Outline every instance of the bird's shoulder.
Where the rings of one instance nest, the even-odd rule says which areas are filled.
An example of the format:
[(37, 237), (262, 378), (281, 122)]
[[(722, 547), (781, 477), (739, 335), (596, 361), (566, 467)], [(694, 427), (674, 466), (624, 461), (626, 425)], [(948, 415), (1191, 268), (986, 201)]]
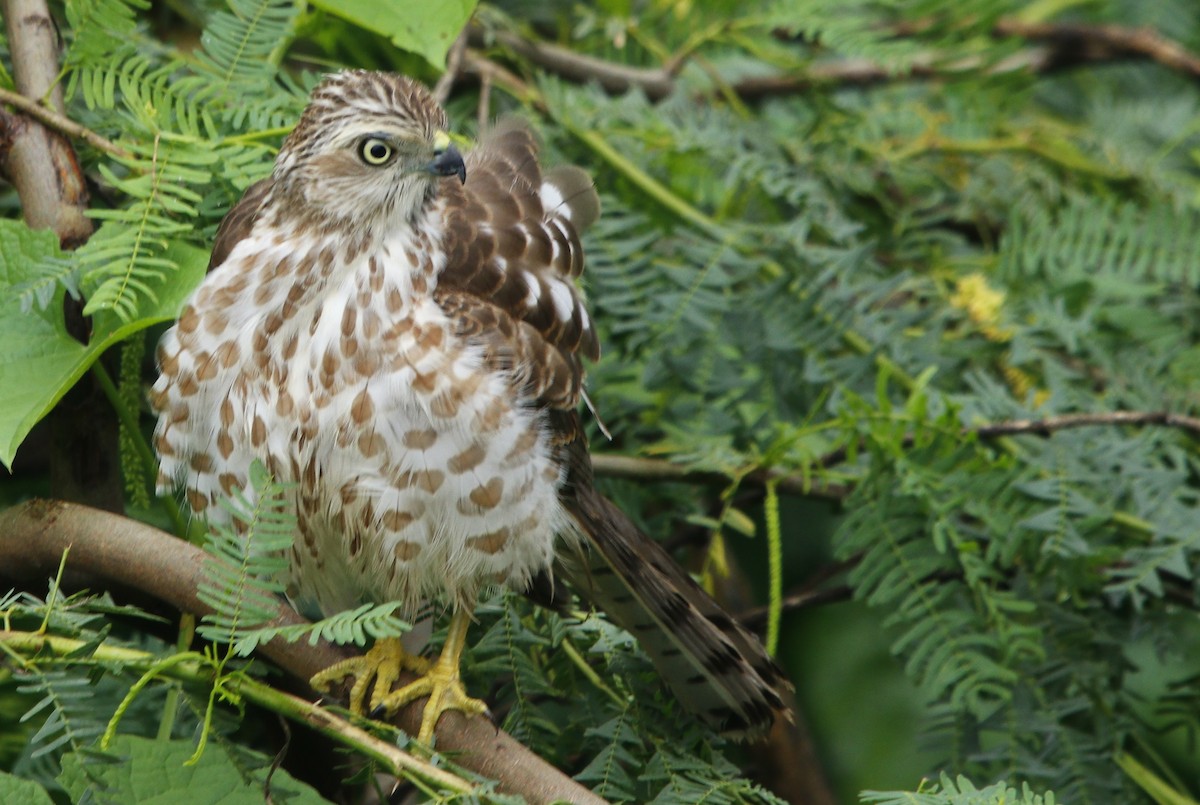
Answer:
[(271, 176), (251, 184), (222, 220), (217, 229), (207, 271), (211, 271), (223, 263), (239, 242), (249, 236), (273, 187), (274, 180)]
[(566, 166), (543, 172), (540, 165), (538, 141), (526, 124), (514, 118), (498, 123), (466, 157), (467, 178), (464, 185), (445, 179), (440, 189), (443, 214), (442, 243), (446, 261), (438, 279), (439, 299), (462, 317), (464, 331), (493, 343), (509, 337), (508, 356), (519, 355), (551, 373), (530, 378), (540, 396), (556, 403), (577, 402), (581, 380), (580, 358), (597, 359), (599, 344), (593, 324), (575, 280), (582, 274), (584, 259), (580, 235), (599, 215), (599, 200), (590, 177), (578, 167)]

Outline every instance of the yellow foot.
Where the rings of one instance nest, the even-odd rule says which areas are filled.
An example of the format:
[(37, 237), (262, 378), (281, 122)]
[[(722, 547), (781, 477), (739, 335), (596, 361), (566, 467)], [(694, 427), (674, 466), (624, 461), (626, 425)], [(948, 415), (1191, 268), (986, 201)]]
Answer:
[[(347, 676), (354, 678), (349, 698), (350, 710), (359, 715), (365, 715), (378, 709), (391, 692), (401, 672), (406, 671), (422, 675), (428, 674), (433, 666), (429, 660), (407, 653), (399, 639), (390, 638), (377, 641), (364, 655), (339, 662), (311, 677), (310, 684), (316, 690), (327, 691), (337, 682)], [(364, 708), (367, 690), (371, 687), (374, 679), (370, 708)]]
[(450, 658), (444, 650), (437, 662), (419, 679), (387, 695), (380, 705), (389, 712), (393, 712), (400, 707), (423, 697), (429, 697), (423, 711), (418, 740), (427, 745), (432, 741), (435, 727), (443, 712), (453, 709), (472, 715), (480, 715), (489, 712), (486, 703), (468, 696), (460, 680), (457, 657)]
[[(435, 663), (409, 654), (397, 639), (380, 640), (363, 656), (342, 661), (315, 675), (309, 683), (317, 690), (327, 690), (335, 682), (347, 676), (354, 676), (349, 705), (352, 712), (362, 715), (370, 715), (382, 710), (390, 713), (405, 705), (428, 696), (417, 739), (426, 744), (431, 743), (441, 713), (453, 709), (472, 715), (486, 714), (489, 710), (483, 701), (469, 697), (460, 681), (459, 663), (471, 617), (467, 612), (459, 611), (454, 614), (442, 652)], [(420, 678), (398, 689), (392, 690), (402, 670), (418, 674)], [(369, 709), (364, 708), (368, 687), (372, 690)]]

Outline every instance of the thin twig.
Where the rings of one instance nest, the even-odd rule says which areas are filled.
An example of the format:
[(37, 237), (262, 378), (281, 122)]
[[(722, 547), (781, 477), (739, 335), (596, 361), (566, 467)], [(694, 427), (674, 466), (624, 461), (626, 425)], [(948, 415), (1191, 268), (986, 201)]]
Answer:
[[(1200, 418), (1162, 411), (1157, 412), (1117, 411), (1113, 412), (1072, 414), (1038, 419), (1013, 420), (962, 428), (963, 436), (974, 434), (987, 439), (1010, 435), (1033, 434), (1047, 436), (1057, 431), (1082, 427), (1131, 425), (1173, 427), (1200, 436)], [(634, 480), (712, 484), (729, 484), (730, 476), (719, 472), (695, 470), (665, 460), (601, 454), (593, 456), (592, 460), (596, 475)], [(747, 482), (760, 486), (776, 478), (780, 491), (799, 496), (839, 501), (849, 496), (852, 486), (830, 483), (776, 470), (753, 472), (744, 477)], [(848, 447), (840, 447), (823, 455), (813, 465), (828, 470), (845, 462), (849, 453)], [(905, 437), (906, 444), (911, 442), (911, 437)]]
[[(636, 87), (653, 100), (661, 99), (674, 90), (675, 79), (670, 70), (663, 68), (643, 68), (616, 63), (570, 50), (550, 43), (531, 40), (507, 31), (493, 31), (492, 35), (497, 43), (549, 72), (572, 81), (583, 83), (594, 81), (611, 93), (621, 93)], [(482, 28), (472, 27), (471, 40), (474, 46), (481, 47), (485, 45)]]
[(467, 43), (467, 31), (464, 27), (447, 53), (446, 69), (433, 88), (432, 93), (438, 104), (444, 106), (456, 81), (460, 75), (463, 56)]
[(9, 105), (46, 126), (66, 136), (82, 140), (96, 148), (114, 156), (128, 158), (132, 156), (129, 152), (99, 134), (23, 95), (0, 88), (0, 103)]
[(506, 90), (514, 97), (529, 104), (540, 111), (545, 111), (545, 103), (539, 92), (510, 71), (499, 65), (475, 49), (469, 49), (464, 53), (463, 64), (464, 72), (476, 75)]
[(988, 438), (1005, 435), (1024, 434), (1048, 435), (1055, 431), (1090, 426), (1133, 425), (1156, 425), (1181, 429), (1200, 436), (1200, 418), (1163, 411), (1155, 412), (1116, 411), (1112, 412), (1070, 414), (1040, 419), (1013, 420), (967, 428), (964, 432), (973, 432), (984, 438)]
[[(853, 589), (845, 585), (826, 589), (806, 590), (790, 593), (782, 598), (781, 611), (785, 613), (796, 611), (824, 604), (849, 600), (853, 594)], [(769, 606), (758, 606), (738, 614), (738, 620), (749, 629), (757, 631), (767, 623), (769, 612)]]
[[(593, 455), (592, 462), (597, 475), (608, 477), (653, 481), (674, 481), (694, 483), (726, 485), (730, 484), (730, 477), (720, 472), (696, 470), (678, 465), (666, 460), (614, 455)], [(827, 483), (773, 470), (751, 472), (744, 480), (757, 485), (765, 485), (769, 479), (776, 481), (779, 490), (795, 495), (832, 500), (841, 500), (849, 493), (848, 487)]]
[[(1073, 414), (1037, 419), (1014, 420), (961, 428), (963, 436), (975, 434), (982, 438), (993, 438), (1010, 435), (1032, 434), (1047, 436), (1057, 431), (1092, 426), (1139, 425), (1155, 425), (1178, 428), (1200, 436), (1200, 419), (1193, 417), (1165, 412), (1116, 411), (1110, 412)], [(842, 446), (824, 455), (816, 462), (820, 467), (828, 469), (844, 462), (848, 456), (848, 447)], [(913, 438), (910, 434), (902, 440), (906, 446), (912, 443)]]
[[(1043, 73), (1071, 66), (1139, 57), (1151, 59), (1167, 68), (1200, 78), (1200, 57), (1153, 29), (1103, 25), (1067, 24), (1032, 24), (1008, 19), (999, 21), (993, 28), (993, 35), (1021, 37), (1044, 45), (1029, 48), (990, 66), (978, 57), (957, 58), (950, 62), (934, 51), (917, 55), (904, 70), (888, 69), (878, 63), (857, 58), (818, 63), (805, 68), (802, 72), (744, 78), (728, 85), (738, 98), (749, 101), (803, 92), (816, 87), (865, 86), (902, 80), (953, 77), (981, 69), (987, 76), (1021, 71)], [(578, 53), (550, 43), (529, 39), (505, 30), (491, 32), (492, 40), (544, 70), (565, 79), (581, 83), (594, 81), (614, 95), (636, 89), (654, 101), (665, 97), (676, 89), (676, 76), (681, 64), (652, 68), (630, 66)], [(487, 43), (483, 29), (473, 25), (469, 32), (472, 45), (483, 48)], [(897, 30), (897, 35), (910, 36), (920, 29)], [(779, 33), (780, 38), (792, 39), (790, 35)]]

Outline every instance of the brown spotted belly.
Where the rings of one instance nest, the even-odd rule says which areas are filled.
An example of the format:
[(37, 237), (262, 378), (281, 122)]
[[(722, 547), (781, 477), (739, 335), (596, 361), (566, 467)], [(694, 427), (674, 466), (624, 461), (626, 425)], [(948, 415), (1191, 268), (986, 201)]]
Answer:
[(552, 457), (539, 414), (524, 406), (508, 377), (487, 368), (480, 348), (456, 339), (446, 314), (430, 297), (436, 271), (427, 244), (413, 244), (400, 235), (369, 253), (339, 254), (324, 240), (268, 238), (255, 232), (209, 275), (159, 348), (160, 375), (152, 398), (160, 417), (154, 440), (161, 459), (160, 490), (182, 478), (193, 511), (218, 522), (228, 518), (216, 501), (247, 485), (251, 463), (260, 459), (278, 480), (288, 483), (298, 525), (291, 556), (291, 585), (298, 596), (332, 613), (369, 601), (402, 601), (412, 611), (433, 597), (466, 603), (486, 584), (521, 584), (549, 565), (567, 520), (557, 499), (562, 473)]
[[(334, 613), (368, 601), (403, 601), (411, 612), (433, 597), (468, 603), (483, 586), (499, 583), (521, 586), (552, 562), (556, 536), (566, 521), (558, 502), (560, 468), (553, 462), (538, 414), (519, 404), (507, 378), (488, 370), (476, 348), (454, 341), (441, 310), (428, 301), (385, 326), (386, 310), (337, 308), (332, 326), (317, 315), (307, 327), (282, 325), (275, 334), (272, 357), (207, 380), (187, 403), (186, 435), (178, 422), (162, 464), (165, 473), (183, 472), (194, 511), (221, 516), (213, 503), (232, 488), (246, 485), (250, 463), (261, 459), (277, 479), (291, 484), (298, 526), (291, 557), (291, 588), (296, 597)], [(182, 348), (176, 362), (195, 364), (198, 351)]]

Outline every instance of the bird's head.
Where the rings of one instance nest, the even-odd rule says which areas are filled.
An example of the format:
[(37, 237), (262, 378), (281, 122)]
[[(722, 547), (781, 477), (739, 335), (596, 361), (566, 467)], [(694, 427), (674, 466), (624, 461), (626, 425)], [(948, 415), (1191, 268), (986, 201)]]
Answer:
[(412, 220), (434, 198), (439, 179), (452, 176), (465, 182), (463, 158), (446, 134), (446, 114), (423, 86), (400, 75), (367, 71), (347, 71), (328, 76), (314, 90), (309, 104), (278, 155), (273, 174), (289, 212), (341, 225), (380, 226), (385, 232)]

